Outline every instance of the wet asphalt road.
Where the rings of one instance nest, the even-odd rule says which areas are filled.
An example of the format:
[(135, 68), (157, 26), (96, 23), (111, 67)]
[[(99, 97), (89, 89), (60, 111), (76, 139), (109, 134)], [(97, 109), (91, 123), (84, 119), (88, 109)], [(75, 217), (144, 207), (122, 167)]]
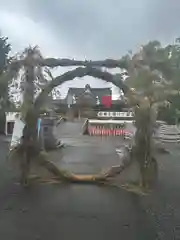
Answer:
[[(41, 239), (45, 240), (54, 239), (88, 239), (107, 240), (112, 239), (141, 240), (163, 239), (167, 240), (180, 239), (180, 163), (177, 151), (171, 156), (166, 155), (159, 157), (160, 170), (159, 183), (157, 189), (151, 196), (145, 197), (141, 197), (117, 188), (109, 187), (101, 187), (89, 185), (80, 185), (46, 184), (37, 185), (25, 190), (18, 185), (15, 180), (16, 175), (5, 158), (7, 147), (7, 143), (2, 142), (0, 146), (1, 159), (0, 164), (0, 239), (11, 240), (25, 240)], [(77, 136), (78, 124), (75, 131), (73, 124), (69, 123), (70, 124), (57, 129), (57, 134), (62, 133), (67, 146), (64, 150), (60, 161), (57, 154), (52, 154), (55, 162), (65, 169), (72, 170), (78, 173), (92, 173), (99, 172), (103, 166), (107, 167), (117, 163), (118, 159), (114, 150), (114, 146), (117, 142), (108, 141), (108, 139), (91, 138), (78, 136), (78, 140), (74, 141), (73, 137)], [(67, 134), (67, 129), (71, 132), (71, 136)]]

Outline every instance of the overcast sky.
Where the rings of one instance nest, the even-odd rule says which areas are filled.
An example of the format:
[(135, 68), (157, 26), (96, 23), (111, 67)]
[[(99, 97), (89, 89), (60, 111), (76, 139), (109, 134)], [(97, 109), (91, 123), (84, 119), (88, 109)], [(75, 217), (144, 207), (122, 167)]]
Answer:
[[(39, 45), (44, 56), (94, 59), (113, 58), (119, 58), (129, 50), (133, 50), (149, 40), (157, 39), (164, 43), (173, 41), (173, 39), (180, 36), (180, 0), (93, 0), (5, 0), (0, 0), (0, 29), (3, 35), (9, 36), (9, 40), (12, 44), (14, 52), (19, 51), (28, 45)], [(69, 86), (78, 86), (83, 87), (88, 81), (92, 87), (98, 87), (109, 86), (98, 80), (86, 77), (86, 78), (67, 83), (60, 88), (63, 96)]]

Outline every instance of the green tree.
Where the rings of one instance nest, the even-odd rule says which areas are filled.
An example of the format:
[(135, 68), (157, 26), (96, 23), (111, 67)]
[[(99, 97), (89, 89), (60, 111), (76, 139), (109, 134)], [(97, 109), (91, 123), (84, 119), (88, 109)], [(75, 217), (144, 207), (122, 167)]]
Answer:
[(9, 58), (9, 54), (11, 50), (11, 46), (9, 42), (8, 43), (8, 39), (9, 38), (5, 37), (0, 36), (0, 75), (6, 70), (10, 59)]
[[(152, 53), (151, 54), (147, 55), (145, 50), (144, 56), (145, 54), (147, 60), (148, 59), (150, 55), (150, 58), (149, 62), (151, 62), (150, 66), (152, 70), (153, 70), (159, 71), (159, 75), (163, 80), (165, 84), (166, 81), (166, 86), (169, 85), (168, 88), (169, 92), (166, 92), (166, 98), (170, 103), (170, 107), (166, 108), (165, 107), (161, 107), (160, 112), (158, 117), (162, 120), (168, 121), (166, 122), (170, 124), (175, 124), (177, 119), (179, 116), (178, 112), (180, 104), (180, 99), (179, 95), (180, 87), (180, 42), (178, 37), (174, 43), (175, 44), (168, 45), (163, 47), (159, 44), (154, 48), (149, 47), (149, 44), (145, 45), (144, 49), (146, 50), (148, 47), (148, 51)], [(162, 91), (158, 94), (162, 96)], [(139, 83), (141, 86), (141, 81)], [(145, 83), (144, 86), (146, 85)]]
[(13, 108), (13, 105), (11, 101), (10, 100), (9, 90), (8, 87), (10, 82), (9, 79), (6, 78), (6, 73), (8, 65), (8, 64), (11, 60), (10, 56), (9, 55), (11, 50), (11, 46), (9, 42), (8, 43), (8, 38), (0, 36), (0, 132), (3, 133), (5, 128), (5, 112)]

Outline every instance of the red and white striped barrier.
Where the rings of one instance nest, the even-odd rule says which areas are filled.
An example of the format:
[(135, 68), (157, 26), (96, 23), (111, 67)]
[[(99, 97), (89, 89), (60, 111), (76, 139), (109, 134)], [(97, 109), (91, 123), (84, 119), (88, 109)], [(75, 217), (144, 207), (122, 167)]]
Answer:
[(110, 129), (95, 127), (89, 127), (88, 130), (90, 136), (132, 136), (132, 133), (126, 130), (122, 129)]

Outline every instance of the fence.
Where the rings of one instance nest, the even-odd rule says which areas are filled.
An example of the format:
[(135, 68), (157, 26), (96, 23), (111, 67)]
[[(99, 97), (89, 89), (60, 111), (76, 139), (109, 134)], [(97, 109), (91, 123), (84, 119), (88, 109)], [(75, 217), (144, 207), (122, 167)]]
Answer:
[(155, 135), (155, 138), (161, 142), (168, 143), (180, 143), (180, 129), (175, 125), (161, 125), (157, 131)]
[(133, 121), (131, 120), (103, 120), (91, 119), (86, 121), (87, 133), (91, 136), (122, 136), (125, 138), (133, 135), (134, 134), (130, 132), (132, 131), (128, 131), (126, 127), (127, 124), (133, 124)]
[(92, 126), (88, 128), (88, 132), (90, 136), (121, 136), (125, 138), (131, 136), (132, 134), (132, 133), (124, 129), (107, 129), (102, 127), (101, 129), (101, 127), (93, 126), (92, 128)]

